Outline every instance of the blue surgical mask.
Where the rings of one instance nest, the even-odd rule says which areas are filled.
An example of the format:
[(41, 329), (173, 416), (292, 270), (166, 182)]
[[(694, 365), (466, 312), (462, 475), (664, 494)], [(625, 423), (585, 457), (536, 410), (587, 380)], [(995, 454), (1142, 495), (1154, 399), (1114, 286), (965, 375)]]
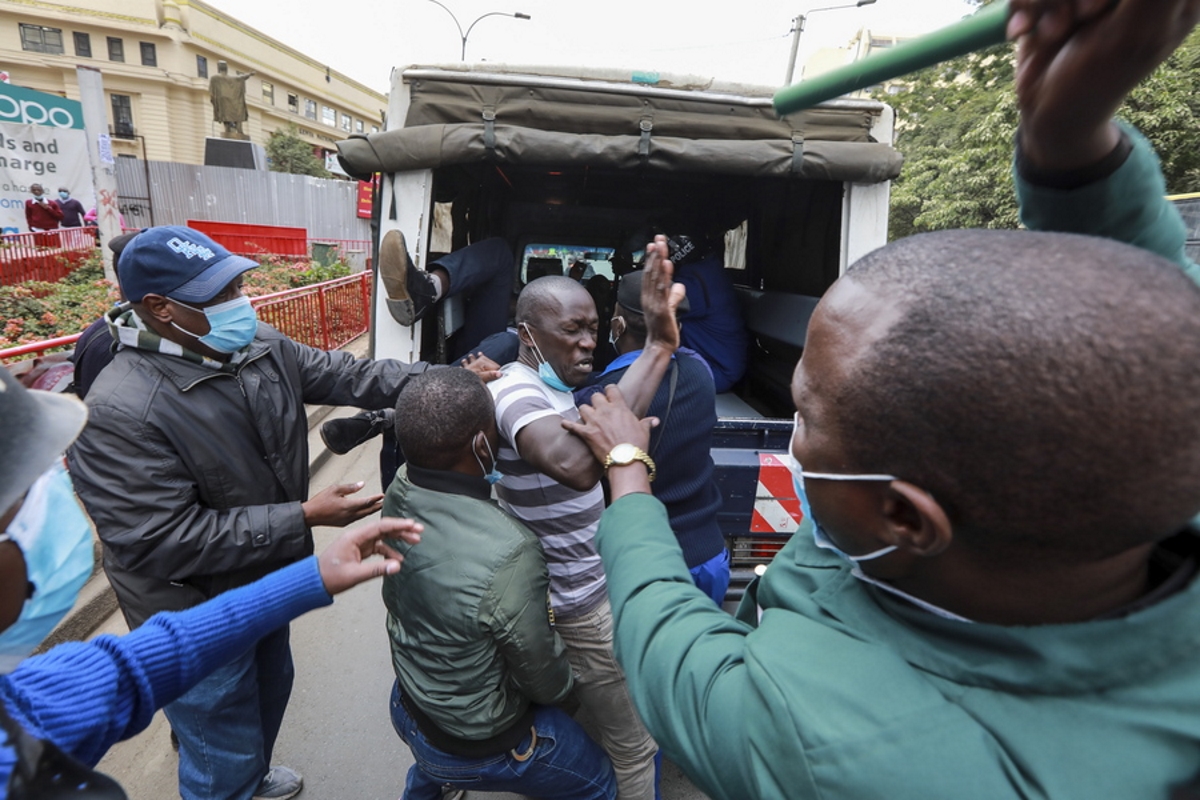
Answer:
[(547, 385), (558, 391), (571, 393), (572, 387), (566, 384), (557, 374), (551, 365), (545, 359), (540, 350), (532, 333), (530, 326), (526, 323), (521, 323), (525, 328), (529, 335), (539, 362), (538, 371), (539, 378)]
[(58, 192), (60, 199), (65, 200), (69, 199), (70, 195), (69, 192), (63, 191)]
[(493, 453), (486, 435), (481, 431), (477, 436), (482, 436), (490, 459), (492, 463), (492, 467), (490, 471), (484, 468), (483, 463), (477, 453), (473, 452), (482, 472), (484, 473), (484, 478), (489, 485), (495, 485), (503, 479), (503, 474), (497, 470), (497, 460)]
[(0, 674), (9, 672), (47, 637), (60, 620), (70, 611), (93, 569), (94, 557), (92, 528), (74, 493), (70, 478), (62, 464), (58, 463), (39, 478), (29, 490), (19, 511), (3, 535), (20, 546), (25, 563), (27, 580), (32, 586), (32, 595), (25, 603), (16, 622), (0, 634)]
[(204, 314), (209, 323), (210, 331), (204, 335), (198, 335), (180, 326), (172, 320), (171, 325), (182, 332), (197, 339), (201, 343), (218, 352), (229, 354), (235, 353), (251, 343), (257, 330), (257, 317), (249, 298), (243, 295), (226, 302), (200, 309), (173, 299), (172, 302), (189, 309)]
[(895, 476), (883, 474), (845, 474), (805, 472), (792, 453), (792, 447), (798, 428), (798, 411), (794, 416), (794, 425), (785, 460), (792, 475), (793, 484), (803, 515), (812, 522), (814, 543), (819, 548), (829, 550), (853, 564), (876, 559), (899, 549), (894, 545), (882, 548), (863, 555), (853, 556), (839, 549), (832, 541), (825, 530), (812, 514), (811, 508), (805, 489), (805, 477), (828, 480), (847, 481), (886, 481), (897, 480)]

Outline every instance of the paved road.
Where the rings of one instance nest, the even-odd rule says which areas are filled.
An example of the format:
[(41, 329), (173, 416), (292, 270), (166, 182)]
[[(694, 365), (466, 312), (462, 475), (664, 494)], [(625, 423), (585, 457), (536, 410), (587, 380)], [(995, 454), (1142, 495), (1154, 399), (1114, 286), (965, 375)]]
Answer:
[[(392, 730), (386, 707), (393, 678), (378, 583), (370, 583), (338, 596), (334, 606), (308, 614), (292, 624), (292, 640), (297, 675), (292, 697), (275, 752), (275, 763), (291, 765), (305, 776), (306, 786), (300, 800), (394, 800), (402, 794), (404, 778), (412, 761), (408, 749)], [(111, 750), (98, 767), (124, 785), (131, 800), (160, 800), (177, 796), (176, 779), (177, 760), (169, 744), (169, 731), (161, 712), (145, 732)], [(378, 485), (377, 447), (368, 445), (346, 456), (334, 457), (313, 476), (312, 492), (334, 483), (367, 482), (366, 492)], [(672, 765), (665, 766), (661, 793), (666, 800), (705, 800)], [(338, 535), (337, 529), (317, 529), (315, 535), (318, 552)], [(126, 629), (118, 613), (99, 632), (122, 632)], [(515, 796), (471, 793), (468, 798), (511, 798)]]

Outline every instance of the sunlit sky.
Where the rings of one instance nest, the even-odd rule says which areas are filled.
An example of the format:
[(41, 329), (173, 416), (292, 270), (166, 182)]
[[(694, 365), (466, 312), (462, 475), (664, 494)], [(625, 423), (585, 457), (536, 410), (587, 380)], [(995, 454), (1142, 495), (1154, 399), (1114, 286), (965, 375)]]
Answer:
[[(836, 0), (750, 0), (706, 6), (693, 0), (600, 0), (584, 3), (573, 0), (443, 0), (465, 29), (480, 15), (495, 11), (528, 13), (529, 21), (497, 16), (485, 18), (469, 33), (467, 60), (530, 64), (613, 67), (653, 72), (690, 74), (765, 85), (782, 84), (791, 44), (792, 18), (820, 7), (844, 5)], [(313, 0), (208, 0), (209, 4), (377, 91), (387, 92), (391, 67), (459, 61), (461, 39), (450, 13), (427, 0), (317, 2)], [(972, 12), (974, 6), (964, 0), (878, 0), (872, 5), (821, 11), (809, 15), (800, 46), (797, 72), (815, 48), (843, 46), (864, 25), (879, 33), (905, 35), (925, 32), (951, 23)]]

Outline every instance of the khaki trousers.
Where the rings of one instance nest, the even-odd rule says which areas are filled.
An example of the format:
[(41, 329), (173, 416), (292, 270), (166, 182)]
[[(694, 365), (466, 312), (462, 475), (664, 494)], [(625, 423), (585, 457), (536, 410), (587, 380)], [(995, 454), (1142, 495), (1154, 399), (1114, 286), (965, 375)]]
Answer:
[(630, 698), (624, 677), (613, 653), (613, 622), (610, 603), (606, 598), (601, 605), (592, 611), (566, 620), (557, 620), (555, 626), (566, 647), (566, 654), (575, 675), (575, 694), (595, 722), (600, 738), (600, 743), (612, 762), (618, 783), (618, 800), (655, 800), (655, 758), (657, 746), (641, 721)]

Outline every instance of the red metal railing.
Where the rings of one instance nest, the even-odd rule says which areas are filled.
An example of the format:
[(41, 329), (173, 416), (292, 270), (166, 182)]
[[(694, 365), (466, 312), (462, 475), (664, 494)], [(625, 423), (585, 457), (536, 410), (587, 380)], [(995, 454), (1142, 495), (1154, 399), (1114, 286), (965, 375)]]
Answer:
[(71, 272), (92, 253), (95, 247), (94, 229), (86, 227), (60, 229), (35, 233), (7, 234), (0, 237), (0, 285), (11, 285), (30, 280), (53, 282), (60, 280)]
[[(251, 298), (260, 319), (276, 328), (294, 340), (319, 349), (330, 350), (339, 348), (368, 330), (370, 317), (371, 272), (361, 272), (353, 275), (292, 290)], [(0, 350), (0, 361), (40, 356), (52, 350), (61, 349), (74, 344), (82, 334), (74, 334)]]
[(259, 319), (273, 326), (294, 340), (325, 350), (337, 349), (368, 330), (370, 317), (370, 272), (361, 272), (356, 274), (301, 288), (253, 298)]

